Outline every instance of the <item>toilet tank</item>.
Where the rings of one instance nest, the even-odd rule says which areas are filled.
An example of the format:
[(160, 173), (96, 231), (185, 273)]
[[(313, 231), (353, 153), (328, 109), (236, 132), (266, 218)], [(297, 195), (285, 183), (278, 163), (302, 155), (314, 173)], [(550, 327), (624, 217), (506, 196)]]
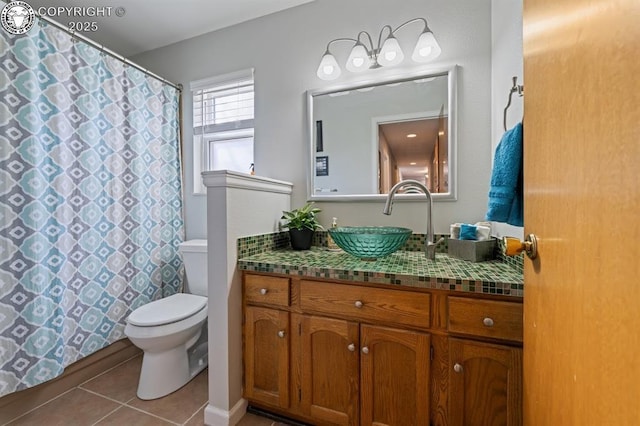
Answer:
[(185, 293), (189, 293), (202, 296), (208, 296), (207, 244), (207, 240), (200, 239), (190, 240), (184, 242), (179, 245), (179, 251), (181, 254), (184, 262), (186, 278)]

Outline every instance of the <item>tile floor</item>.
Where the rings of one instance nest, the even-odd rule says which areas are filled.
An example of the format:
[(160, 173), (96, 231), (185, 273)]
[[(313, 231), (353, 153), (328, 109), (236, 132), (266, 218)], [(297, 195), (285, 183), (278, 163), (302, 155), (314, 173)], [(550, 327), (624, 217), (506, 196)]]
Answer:
[[(136, 393), (138, 378), (143, 356), (139, 355), (76, 387), (9, 423), (10, 426), (109, 426), (159, 426), (170, 425), (199, 426), (204, 425), (204, 412), (208, 399), (208, 373), (207, 368), (190, 382), (176, 392), (159, 399), (148, 401), (137, 398)], [(237, 426), (287, 426), (270, 419), (247, 413)]]

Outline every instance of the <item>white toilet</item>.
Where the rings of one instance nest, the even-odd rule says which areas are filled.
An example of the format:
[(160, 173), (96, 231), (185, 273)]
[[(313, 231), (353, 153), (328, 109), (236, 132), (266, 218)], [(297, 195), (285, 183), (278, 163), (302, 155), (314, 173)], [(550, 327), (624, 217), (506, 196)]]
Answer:
[(187, 280), (184, 293), (175, 294), (165, 298), (151, 302), (136, 309), (129, 315), (124, 332), (132, 343), (144, 351), (143, 361), (137, 393), (138, 398), (145, 400), (160, 398), (178, 389), (187, 383), (207, 366), (207, 297), (208, 291), (207, 268), (207, 240), (191, 240), (180, 244), (179, 250), (183, 258)]

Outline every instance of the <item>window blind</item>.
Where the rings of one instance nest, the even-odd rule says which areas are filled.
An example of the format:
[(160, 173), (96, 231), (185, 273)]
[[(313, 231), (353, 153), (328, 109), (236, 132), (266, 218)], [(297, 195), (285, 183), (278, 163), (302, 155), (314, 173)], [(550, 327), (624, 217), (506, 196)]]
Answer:
[(191, 87), (193, 96), (193, 121), (194, 135), (201, 134), (210, 134), (234, 130), (254, 128), (254, 83), (252, 70), (240, 72), (192, 83)]

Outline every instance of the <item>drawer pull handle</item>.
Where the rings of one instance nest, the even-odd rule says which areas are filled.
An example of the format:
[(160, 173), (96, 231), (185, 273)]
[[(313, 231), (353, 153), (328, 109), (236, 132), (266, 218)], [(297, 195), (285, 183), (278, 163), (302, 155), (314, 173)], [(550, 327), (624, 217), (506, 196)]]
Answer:
[(455, 363), (453, 368), (456, 373), (462, 373), (463, 371), (463, 366), (461, 364), (457, 363)]
[(354, 352), (355, 350), (355, 345), (352, 343), (347, 346), (347, 347), (350, 352)]
[(367, 354), (369, 353), (369, 348), (366, 346), (362, 348), (362, 353)]
[(363, 303), (362, 301), (358, 300), (354, 304), (356, 308), (362, 308), (364, 304)]
[(494, 323), (494, 320), (492, 318), (488, 317), (487, 317), (483, 319), (483, 324), (487, 327), (493, 327)]
[(277, 337), (284, 338), (285, 336), (285, 332), (284, 330), (280, 330), (281, 331), (278, 331), (277, 335), (279, 336)]
[(261, 295), (266, 295), (268, 293), (268, 289), (264, 288), (263, 287), (260, 291)]

